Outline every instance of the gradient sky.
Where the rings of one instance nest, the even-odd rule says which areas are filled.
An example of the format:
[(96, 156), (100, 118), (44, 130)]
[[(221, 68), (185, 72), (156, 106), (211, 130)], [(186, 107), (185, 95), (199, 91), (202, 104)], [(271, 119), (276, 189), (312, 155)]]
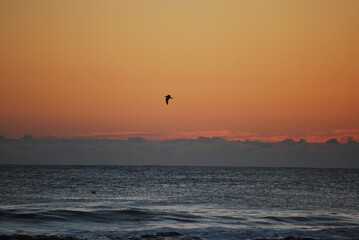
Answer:
[[(141, 0), (51, 0), (0, 0), (0, 134), (9, 137), (18, 137), (28, 133), (34, 136), (108, 136), (151, 135), (164, 138), (189, 137), (200, 135), (219, 135), (233, 139), (255, 137), (259, 139), (278, 139), (282, 137), (305, 137), (311, 141), (321, 140), (315, 136), (334, 137), (351, 136), (359, 140), (359, 0), (307, 0), (293, 1), (219, 0)], [(165, 94), (171, 94), (175, 99), (165, 106), (164, 98)]]

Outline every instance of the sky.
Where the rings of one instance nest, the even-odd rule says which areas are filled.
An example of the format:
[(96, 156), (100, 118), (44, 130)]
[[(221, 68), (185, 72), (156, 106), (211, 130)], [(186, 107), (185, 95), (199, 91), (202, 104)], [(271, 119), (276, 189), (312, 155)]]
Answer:
[[(322, 142), (334, 137), (343, 142), (348, 136), (359, 141), (359, 0), (270, 0), (227, 0), (223, 1), (205, 0), (51, 0), (0, 0), (0, 135), (16, 138), (28, 134), (37, 137), (51, 136), (70, 137), (96, 137), (125, 139), (136, 136), (155, 140), (220, 136), (230, 140), (246, 140), (278, 141), (287, 138), (299, 139), (304, 138), (310, 142)], [(174, 99), (166, 106), (164, 97), (169, 93)]]

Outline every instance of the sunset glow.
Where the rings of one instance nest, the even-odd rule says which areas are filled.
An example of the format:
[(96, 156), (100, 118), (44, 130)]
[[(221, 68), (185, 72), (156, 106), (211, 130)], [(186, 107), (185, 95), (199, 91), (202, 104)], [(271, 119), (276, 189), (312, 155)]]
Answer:
[[(0, 5), (0, 135), (11, 137), (20, 137), (25, 134), (37, 136), (125, 138), (137, 136), (156, 140), (180, 138), (210, 137), (217, 136), (232, 140), (245, 140), (278, 141), (288, 138), (298, 139), (303, 138), (310, 142), (324, 141), (330, 138), (336, 138), (341, 141), (349, 136), (359, 141), (359, 0), (280, 1), (244, 1), (130, 0), (117, 1), (23, 0), (1, 0)], [(164, 97), (169, 93), (174, 99), (166, 106)]]

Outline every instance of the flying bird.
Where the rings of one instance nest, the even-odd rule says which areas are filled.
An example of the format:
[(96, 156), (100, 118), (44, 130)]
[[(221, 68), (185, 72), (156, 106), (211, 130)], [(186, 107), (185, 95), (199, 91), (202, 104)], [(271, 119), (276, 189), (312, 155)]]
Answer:
[(167, 106), (169, 101), (171, 99), (174, 99), (168, 94), (169, 95), (165, 96)]

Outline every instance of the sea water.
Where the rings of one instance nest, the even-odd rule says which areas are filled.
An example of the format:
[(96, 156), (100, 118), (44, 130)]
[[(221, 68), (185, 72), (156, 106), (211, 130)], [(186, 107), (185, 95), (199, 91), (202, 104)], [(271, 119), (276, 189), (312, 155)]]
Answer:
[(280, 239), (288, 237), (323, 239), (359, 239), (359, 169), (269, 168), (210, 167), (124, 166), (30, 166), (0, 165), (0, 238), (7, 239), (27, 236), (37, 238), (55, 237), (60, 239), (70, 237), (85, 239), (218, 239), (224, 240), (239, 239)]

